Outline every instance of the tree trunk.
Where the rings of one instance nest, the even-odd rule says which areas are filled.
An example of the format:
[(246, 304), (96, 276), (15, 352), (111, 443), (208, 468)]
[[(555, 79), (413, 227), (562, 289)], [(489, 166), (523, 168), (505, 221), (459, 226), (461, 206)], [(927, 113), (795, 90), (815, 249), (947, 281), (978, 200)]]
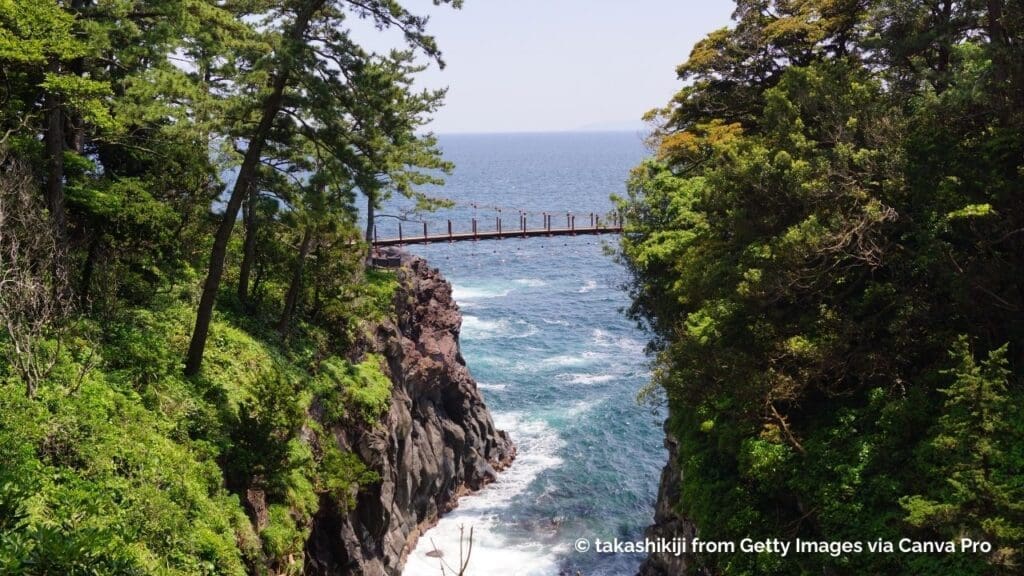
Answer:
[(286, 334), (290, 326), (291, 320), (295, 310), (301, 290), (305, 263), (311, 248), (313, 237), (313, 232), (312, 227), (308, 227), (304, 232), (300, 246), (297, 261), (294, 268), (292, 279), (286, 297), (281, 317), (278, 326), (278, 330), (282, 335)]
[(190, 376), (198, 373), (201, 365), (216, 297), (223, 272), (228, 243), (244, 196), (253, 178), (265, 141), (275, 117), (280, 109), (287, 72), (282, 72), (264, 106), (260, 125), (250, 141), (233, 190), (226, 205), (224, 214), (215, 236), (207, 274), (197, 313), (196, 322), (189, 347), (185, 370), (185, 374)]
[(85, 122), (81, 115), (77, 113), (73, 113), (65, 117), (65, 128), (64, 128), (67, 147), (77, 153), (82, 154), (85, 147)]
[[(310, 315), (312, 319), (318, 318), (321, 310), (322, 299), (321, 298), (321, 283), (318, 278), (315, 277), (314, 284), (313, 303), (310, 311)], [(322, 263), (321, 243), (318, 242), (315, 249), (314, 260), (315, 270), (322, 270), (323, 262)]]
[(373, 251), (375, 208), (375, 199), (373, 193), (366, 193), (367, 199), (367, 225), (365, 235), (365, 240), (368, 246), (366, 256), (366, 266), (369, 266), (371, 263)]
[(935, 68), (937, 73), (934, 85), (937, 93), (942, 94), (949, 86), (950, 81), (949, 74), (949, 68), (955, 35), (952, 20), (952, 0), (947, 0), (942, 4), (941, 13), (941, 20), (936, 27), (938, 31), (938, 56)]
[(257, 223), (256, 208), (257, 192), (255, 186), (249, 193), (244, 211), (245, 233), (243, 256), (240, 270), (238, 290), (238, 299), (244, 305), (248, 305), (249, 299), (249, 288), (251, 272), (256, 255)]
[(103, 239), (103, 233), (102, 229), (97, 229), (93, 234), (82, 269), (79, 286), (79, 301), (80, 305), (84, 310), (87, 306), (91, 295), (91, 285), (97, 259), (98, 259)]
[(259, 308), (259, 307), (262, 302), (262, 295), (261, 290), (263, 282), (265, 278), (265, 267), (257, 261), (254, 265), (254, 275), (251, 288), (249, 294), (251, 306), (255, 309)]
[(1008, 79), (1008, 68), (1006, 59), (1007, 51), (1007, 43), (1003, 23), (1003, 0), (987, 0), (987, 24), (993, 68), (993, 78), (998, 86), (997, 90), (1003, 91), (1005, 87), (1001, 85)]
[[(82, 114), (76, 111), (68, 111), (65, 115), (64, 135), (67, 147), (77, 153), (81, 155), (85, 147), (86, 131), (86, 125)], [(80, 57), (72, 60), (68, 63), (67, 70), (72, 74), (80, 77), (86, 74), (85, 58)], [(71, 9), (74, 14), (80, 17), (89, 0), (72, 0)]]
[[(289, 69), (284, 65), (276, 74), (271, 93), (267, 97), (263, 105), (259, 124), (249, 141), (247, 150), (214, 240), (207, 274), (197, 312), (197, 316), (186, 360), (185, 374), (190, 377), (200, 371), (216, 298), (223, 272), (228, 243), (242, 202), (254, 182), (262, 151), (275, 119), (281, 108), (285, 89), (289, 81)], [(298, 14), (289, 34), (290, 41), (294, 44), (301, 43), (312, 16), (327, 0), (312, 0), (306, 4)]]
[[(47, 117), (47, 128), (45, 136), (45, 151), (48, 167), (45, 194), (46, 205), (49, 211), (51, 224), (58, 251), (54, 262), (61, 266), (67, 253), (67, 239), (64, 192), (64, 164), (63, 160), (64, 144), (64, 121), (61, 98), (58, 94), (48, 90), (44, 101)], [(61, 64), (54, 58), (48, 65), (48, 71), (55, 74), (59, 73)]]
[[(1003, 0), (987, 0), (987, 31), (989, 38), (989, 52), (991, 57), (995, 95), (998, 99), (1000, 120), (1005, 124), (1009, 124), (1014, 116), (1015, 109), (1024, 103), (1024, 67), (1021, 63), (1019, 48), (1012, 40), (1014, 32), (1008, 32), (1005, 23)], [(1017, 22), (1011, 18), (1011, 26)]]

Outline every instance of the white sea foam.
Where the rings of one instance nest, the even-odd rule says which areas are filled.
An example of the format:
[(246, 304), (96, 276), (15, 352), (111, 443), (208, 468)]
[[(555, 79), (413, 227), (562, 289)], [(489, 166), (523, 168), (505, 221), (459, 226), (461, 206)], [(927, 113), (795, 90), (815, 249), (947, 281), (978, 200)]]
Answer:
[(538, 329), (527, 322), (519, 320), (511, 321), (505, 319), (487, 320), (471, 315), (464, 315), (461, 332), (462, 336), (471, 339), (514, 338), (522, 338), (531, 336), (537, 333)]
[(540, 473), (563, 463), (557, 453), (564, 446), (564, 442), (551, 427), (541, 420), (527, 419), (520, 413), (496, 413), (493, 417), (498, 428), (507, 430), (517, 443), (517, 456), (512, 466), (498, 476), (497, 480), (478, 493), (461, 498), (457, 509), (443, 517), (435, 527), (425, 532), (420, 538), (415, 549), (410, 553), (403, 576), (435, 576), (440, 573), (438, 559), (426, 556), (436, 547), (450, 565), (457, 565), (459, 556), (460, 526), (464, 527), (467, 538), (469, 527), (473, 528), (473, 551), (467, 572), (470, 576), (500, 574), (519, 576), (545, 576), (557, 573), (559, 549), (542, 545), (534, 541), (515, 542), (498, 533), (497, 515), (501, 509), (507, 508), (515, 497), (524, 492)]
[(460, 305), (466, 301), (485, 299), (499, 298), (504, 297), (511, 293), (514, 288), (506, 285), (477, 285), (471, 286), (457, 285), (453, 285), (452, 290), (452, 296)]
[(601, 329), (594, 329), (592, 332), (592, 339), (593, 343), (602, 348), (609, 348), (630, 354), (642, 354), (645, 347), (644, 343), (638, 340), (624, 336), (616, 337)]
[(584, 293), (591, 292), (598, 287), (596, 280), (588, 279), (582, 287), (578, 289), (577, 293)]
[(583, 384), (585, 385), (603, 383), (611, 381), (615, 379), (617, 375), (611, 374), (594, 374), (572, 373), (567, 373), (565, 374), (560, 374), (556, 377), (560, 380), (564, 380), (574, 384)]
[(496, 329), (499, 325), (499, 320), (484, 320), (472, 315), (463, 315), (461, 333), (466, 336), (469, 332), (475, 334), (485, 332)]
[[(541, 419), (529, 419), (519, 412), (495, 413), (494, 420), (496, 428), (506, 430), (517, 444), (517, 455), (513, 466), (499, 475), (497, 481), (475, 496), (463, 500), (470, 505), (466, 509), (506, 507), (512, 498), (524, 491), (536, 478), (543, 471), (561, 464), (562, 461), (557, 452), (564, 446), (564, 442), (557, 432)], [(460, 509), (465, 507), (460, 500)]]
[(545, 318), (541, 319), (547, 324), (554, 325), (562, 325), (564, 326), (569, 325), (569, 322), (564, 320), (552, 320)]
[(517, 369), (517, 363), (503, 354), (478, 354), (473, 357), (472, 362), (473, 366), (477, 366), (486, 367), (486, 369), (496, 369), (508, 371)]
[(507, 384), (499, 384), (485, 383), (477, 382), (477, 388), (484, 390), (504, 390), (507, 388)]
[(567, 418), (575, 418), (583, 414), (588, 412), (603, 402), (603, 399), (591, 399), (578, 402), (560, 412)]
[[(472, 576), (507, 575), (512, 576), (548, 576), (559, 573), (558, 550), (551, 548), (546, 548), (534, 542), (512, 544), (490, 529), (463, 521), (466, 537), (463, 544), (468, 546), (469, 525), (474, 527), (472, 554), (465, 575)], [(402, 576), (436, 576), (442, 573), (438, 559), (425, 556), (435, 546), (441, 551), (450, 566), (458, 566), (459, 546), (458, 524), (449, 533), (439, 534), (444, 528), (439, 525), (429, 532), (431, 540), (426, 535), (422, 536), (415, 549), (409, 556)], [(447, 570), (445, 574), (453, 574), (454, 570)]]
[(564, 367), (581, 366), (588, 363), (588, 359), (580, 355), (559, 355), (551, 357), (545, 358), (540, 363), (546, 366)]
[(466, 302), (471, 302), (477, 300), (490, 299), (506, 297), (518, 287), (541, 287), (546, 285), (545, 281), (535, 278), (521, 278), (512, 280), (511, 284), (504, 280), (488, 281), (466, 285), (458, 284), (452, 284), (452, 296), (460, 305), (464, 306)]

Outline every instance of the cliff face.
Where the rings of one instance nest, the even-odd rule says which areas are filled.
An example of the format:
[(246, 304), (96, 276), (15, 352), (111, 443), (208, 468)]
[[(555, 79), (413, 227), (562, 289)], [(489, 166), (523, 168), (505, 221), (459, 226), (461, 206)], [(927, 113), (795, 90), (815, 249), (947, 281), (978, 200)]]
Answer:
[(340, 447), (356, 452), (383, 480), (358, 496), (355, 508), (344, 512), (324, 497), (306, 546), (306, 573), (317, 575), (397, 575), (421, 531), (435, 522), (440, 514), (455, 507), (460, 494), (481, 488), (514, 459), (515, 449), (506, 433), (497, 429), (468, 371), (459, 348), (460, 313), (451, 296), (451, 285), (422, 259), (403, 255), (396, 298), (397, 324), (387, 323), (378, 326), (370, 348), (386, 357), (393, 385), (390, 408), (380, 424), (365, 430), (333, 430)]
[[(675, 538), (692, 539), (696, 534), (694, 525), (675, 511), (675, 507), (679, 501), (679, 489), (682, 478), (682, 471), (679, 465), (678, 452), (678, 444), (666, 424), (665, 429), (665, 446), (669, 453), (667, 465), (662, 470), (655, 512), (654, 524), (646, 530), (645, 534), (648, 539), (662, 539), (670, 540)], [(685, 555), (679, 556), (663, 553), (654, 553), (649, 556), (641, 566), (637, 576), (676, 576), (689, 573), (689, 558)]]

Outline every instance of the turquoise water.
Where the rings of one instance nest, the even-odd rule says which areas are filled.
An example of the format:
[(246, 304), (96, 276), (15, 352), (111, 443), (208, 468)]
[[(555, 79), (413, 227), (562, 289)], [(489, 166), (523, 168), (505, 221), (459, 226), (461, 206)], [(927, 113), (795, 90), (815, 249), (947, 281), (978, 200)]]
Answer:
[[(469, 575), (622, 575), (634, 573), (643, 557), (574, 552), (576, 538), (638, 538), (651, 521), (658, 477), (666, 455), (662, 448), (661, 413), (637, 404), (634, 397), (650, 376), (643, 348), (647, 337), (620, 312), (629, 302), (621, 288), (626, 272), (605, 253), (602, 246), (616, 238), (582, 236), (454, 243), (409, 247), (447, 275), (463, 313), (462, 352), (499, 427), (506, 429), (518, 446), (518, 459), (493, 485), (460, 501), (460, 507), (423, 535), (408, 562), (405, 575), (439, 575), (438, 560), (425, 555), (435, 544), (453, 564), (458, 555), (458, 526), (475, 529)], [(504, 222), (516, 222), (522, 208), (539, 227), (542, 210), (556, 211), (564, 224), (565, 210), (578, 210), (576, 223), (589, 222), (589, 212), (610, 210), (609, 193), (621, 193), (629, 170), (646, 154), (636, 134), (558, 134), (443, 136), (445, 155), (458, 166), (442, 193), (460, 203), (456, 208), (427, 216), (434, 228), (452, 217), (455, 229), (466, 229), (473, 215), (492, 226), (500, 206)], [(398, 201), (384, 212), (401, 210)]]

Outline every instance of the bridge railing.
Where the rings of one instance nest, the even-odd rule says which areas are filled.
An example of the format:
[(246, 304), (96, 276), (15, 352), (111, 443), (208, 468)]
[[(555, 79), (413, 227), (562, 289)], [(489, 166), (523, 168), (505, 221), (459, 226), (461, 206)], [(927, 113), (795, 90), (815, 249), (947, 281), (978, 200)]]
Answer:
[[(427, 221), (416, 222), (404, 221), (412, 226), (403, 227), (403, 220), (397, 222), (397, 236), (383, 237), (379, 236), (377, 225), (373, 226), (373, 244), (381, 246), (449, 241), (458, 241), (558, 235), (617, 233), (622, 231), (623, 224), (622, 213), (612, 212), (603, 216), (599, 213), (591, 212), (578, 226), (576, 213), (565, 212), (565, 227), (555, 222), (556, 214), (545, 212), (541, 215), (541, 225), (532, 227), (527, 214), (521, 212), (514, 228), (510, 228), (500, 215), (493, 218), (493, 227), (488, 226), (492, 220), (486, 219), (470, 218), (469, 232), (458, 232), (453, 230), (453, 220), (447, 219), (445, 227), (435, 232)], [(561, 218), (561, 212), (556, 218)]]

